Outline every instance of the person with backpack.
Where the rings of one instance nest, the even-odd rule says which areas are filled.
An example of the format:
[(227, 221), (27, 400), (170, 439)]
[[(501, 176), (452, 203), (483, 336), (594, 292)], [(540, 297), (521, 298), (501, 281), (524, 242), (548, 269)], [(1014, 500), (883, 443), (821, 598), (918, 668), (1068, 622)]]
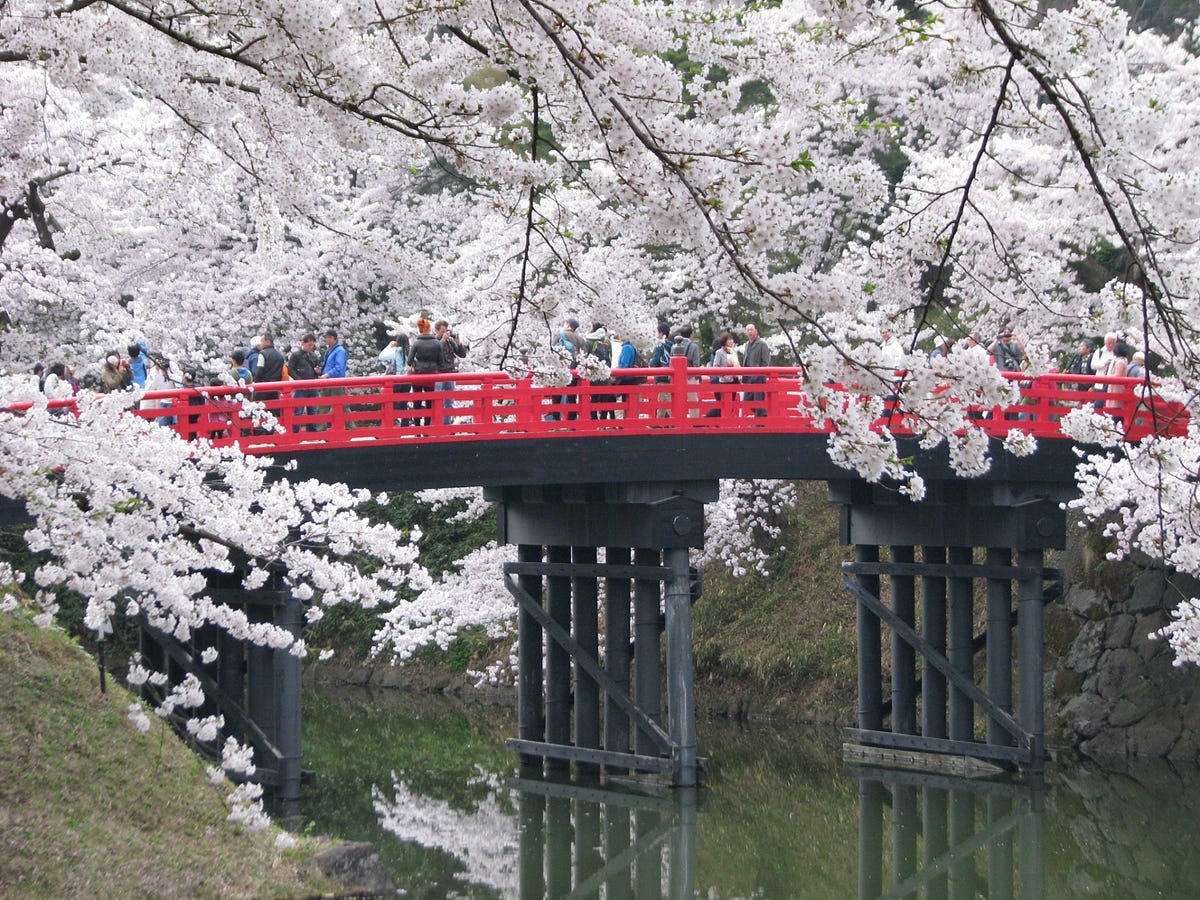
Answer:
[[(656, 326), (656, 343), (649, 359), (649, 366), (655, 368), (666, 368), (670, 367), (673, 344), (671, 337), (671, 325), (666, 322), (659, 322)], [(670, 400), (670, 393), (659, 393), (657, 397), (658, 407), (655, 414), (656, 418), (667, 418), (671, 412), (668, 407)], [(671, 379), (666, 374), (654, 377), (655, 384), (667, 384)]]
[(671, 339), (671, 326), (665, 322), (659, 322), (656, 327), (656, 342), (648, 363), (649, 367), (669, 367), (673, 343)]
[(700, 347), (692, 340), (693, 330), (690, 325), (684, 325), (679, 328), (675, 338), (671, 353), (672, 356), (686, 356), (689, 368), (700, 368), (702, 364)]
[[(621, 348), (617, 356), (617, 360), (614, 369), (647, 368), (647, 362), (643, 352), (630, 341), (622, 341), (614, 336), (614, 341), (620, 344)], [(644, 379), (640, 377), (630, 376), (623, 376), (615, 379), (615, 383), (626, 385), (642, 383)]]
[[(683, 356), (687, 361), (688, 369), (698, 369), (702, 365), (699, 345), (692, 341), (693, 328), (689, 325), (684, 325), (679, 328), (675, 336), (671, 352), (672, 357)], [(699, 416), (698, 402), (699, 398), (698, 393), (688, 393), (687, 398), (688, 405), (687, 416), (691, 419)], [(697, 375), (688, 375), (688, 384), (699, 384), (703, 380)]]
[[(585, 342), (579, 332), (580, 323), (576, 317), (568, 315), (559, 333), (557, 343), (555, 348), (559, 355), (565, 357), (572, 372), (568, 387), (579, 385), (579, 378), (576, 370), (579, 355), (585, 350)], [(552, 399), (553, 404), (565, 404), (573, 406), (579, 398), (569, 395), (555, 395)], [(561, 414), (556, 412), (548, 415), (546, 420), (555, 421), (561, 420)], [(577, 412), (568, 412), (567, 419), (572, 421), (578, 417)]]
[[(616, 362), (613, 368), (618, 369), (646, 368), (646, 361), (644, 355), (631, 341), (623, 341), (613, 334), (612, 338), (615, 345), (619, 345), (620, 349), (616, 357)], [(613, 379), (613, 383), (619, 385), (631, 385), (643, 383), (645, 379), (635, 376), (624, 375)], [(616, 399), (619, 404), (624, 405), (628, 398), (629, 394), (617, 394)]]

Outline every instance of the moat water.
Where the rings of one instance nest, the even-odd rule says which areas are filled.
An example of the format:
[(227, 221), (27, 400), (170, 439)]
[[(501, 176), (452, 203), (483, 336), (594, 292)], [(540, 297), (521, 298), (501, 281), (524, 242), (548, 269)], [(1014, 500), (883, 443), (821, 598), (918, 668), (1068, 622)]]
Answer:
[(316, 778), (305, 793), (303, 815), (315, 832), (374, 844), (399, 895), (418, 898), (660, 897), (753, 898), (829, 897), (1200, 897), (1200, 854), (1196, 834), (1200, 797), (1200, 768), (1160, 762), (1056, 762), (1041, 783), (951, 778), (860, 767), (843, 763), (840, 733), (835, 729), (708, 720), (700, 722), (700, 753), (710, 761), (703, 787), (695, 791), (652, 790), (637, 784), (584, 785), (520, 777), (516, 758), (503, 744), (516, 733), (515, 715), (506, 708), (389, 691), (341, 690), (305, 694), (304, 765)]

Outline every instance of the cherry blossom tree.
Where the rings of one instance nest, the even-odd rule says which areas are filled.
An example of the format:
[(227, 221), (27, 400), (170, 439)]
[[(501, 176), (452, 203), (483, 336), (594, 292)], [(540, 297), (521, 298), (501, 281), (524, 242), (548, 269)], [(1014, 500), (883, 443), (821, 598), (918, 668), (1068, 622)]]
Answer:
[[(1171, 35), (1131, 28), (1128, 15), (1106, 0), (1084, 0), (1062, 9), (991, 0), (974, 4), (654, 2), (345, 2), (332, 5), (261, 0), (226, 6), (171, 0), (9, 0), (0, 11), (0, 106), (7, 158), (0, 176), (0, 277), (6, 304), (5, 359), (16, 369), (50, 353), (90, 366), (109, 348), (140, 337), (195, 365), (215, 369), (226, 350), (265, 326), (282, 335), (330, 323), (365, 347), (370, 322), (423, 310), (461, 322), (478, 365), (509, 365), (526, 356), (549, 373), (564, 367), (548, 348), (565, 313), (606, 322), (643, 344), (657, 316), (762, 325), (805, 371), (807, 392), (838, 424), (830, 453), (871, 479), (895, 478), (915, 498), (924, 491), (888, 433), (870, 432), (871, 404), (838, 402), (825, 385), (854, 383), (895, 392), (928, 447), (945, 441), (964, 476), (985, 470), (989, 448), (970, 428), (961, 397), (1002, 403), (1012, 386), (978, 358), (958, 351), (930, 368), (922, 351), (937, 333), (954, 340), (1016, 324), (1036, 374), (1081, 335), (1116, 330), (1161, 359), (1153, 389), (1194, 405), (1199, 190), (1196, 23), (1182, 23)], [(1193, 435), (1113, 450), (1083, 466), (1092, 514), (1124, 510), (1123, 547), (1152, 545), (1174, 565), (1195, 569), (1190, 556), (1168, 550), (1196, 543), (1190, 514), (1197, 441)], [(905, 377), (897, 383), (875, 344), (882, 326), (906, 337)], [(31, 466), (57, 421), (40, 411), (21, 418)], [(43, 541), (69, 571), (95, 565), (52, 531)], [(1007, 448), (1030, 453), (1033, 444), (1017, 433)], [(97, 474), (79, 490), (107, 492)], [(25, 481), (4, 491), (29, 497)]]

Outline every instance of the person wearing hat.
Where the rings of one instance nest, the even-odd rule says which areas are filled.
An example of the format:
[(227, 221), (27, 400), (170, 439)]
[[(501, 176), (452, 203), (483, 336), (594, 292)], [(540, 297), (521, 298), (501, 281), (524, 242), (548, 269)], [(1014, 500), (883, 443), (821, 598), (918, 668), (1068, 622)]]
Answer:
[[(606, 366), (612, 366), (612, 346), (608, 330), (603, 323), (593, 323), (592, 330), (584, 336), (586, 352), (600, 361)], [(608, 394), (594, 394), (591, 400), (601, 408), (593, 409), (590, 415), (592, 419), (607, 419), (616, 417), (615, 411), (612, 407), (616, 400), (616, 395)], [(609, 385), (613, 383), (611, 377), (593, 379), (591, 383), (595, 385)]]
[(569, 355), (572, 369), (575, 365), (579, 354), (584, 348), (584, 339), (578, 334), (579, 322), (577, 318), (571, 316), (566, 318), (564, 325), (560, 332), (559, 342)]
[(145, 388), (147, 384), (147, 378), (152, 365), (147, 344), (143, 341), (129, 344), (127, 348), (128, 360), (132, 386)]
[(1015, 338), (1011, 325), (1006, 325), (988, 348), (988, 352), (993, 355), (996, 367), (1002, 372), (1015, 372), (1021, 369), (1022, 363), (1026, 361), (1026, 352), (1021, 342)]
[(100, 377), (101, 381), (100, 390), (104, 393), (116, 392), (126, 390), (131, 385), (131, 373), (129, 369), (122, 365), (120, 357), (116, 352), (112, 352), (106, 358), (101, 367)]

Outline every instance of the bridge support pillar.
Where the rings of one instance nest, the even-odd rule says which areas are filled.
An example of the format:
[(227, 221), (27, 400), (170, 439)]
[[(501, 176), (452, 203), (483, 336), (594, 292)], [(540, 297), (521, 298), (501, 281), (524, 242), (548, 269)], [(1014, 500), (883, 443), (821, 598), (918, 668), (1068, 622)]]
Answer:
[[(1043, 686), (1043, 607), (1061, 591), (1061, 572), (1044, 567), (1044, 551), (1065, 546), (1065, 518), (1057, 486), (986, 483), (968, 486), (933, 483), (924, 501), (911, 503), (894, 490), (848, 481), (830, 483), (830, 498), (841, 507), (841, 540), (856, 547), (855, 562), (844, 566), (844, 585), (854, 598), (858, 609), (859, 726), (848, 733), (847, 756), (862, 760), (913, 767), (960, 771), (1014, 769), (1030, 773), (1042, 772), (1044, 761)], [(881, 629), (891, 628), (891, 654), (884, 656)], [(986, 661), (978, 678), (976, 658), (982, 651)], [(976, 634), (976, 621), (986, 622)]]
[[(518, 602), (518, 738), (509, 742), (527, 769), (569, 770), (573, 766), (580, 779), (651, 774), (668, 777), (676, 786), (695, 786), (703, 762), (697, 758), (691, 606), (698, 594), (698, 575), (689, 567), (688, 549), (703, 546), (704, 504), (717, 498), (717, 482), (675, 482), (487, 489), (485, 496), (498, 504), (500, 539), (518, 546), (517, 562), (505, 565), (506, 586)], [(661, 665), (663, 635), (666, 639), (665, 674)]]
[[(212, 626), (198, 630), (186, 644), (143, 621), (140, 644), (149, 666), (168, 673), (169, 681), (165, 688), (143, 687), (148, 702), (158, 703), (157, 691), (167, 692), (189, 674), (198, 678), (207, 700), (199, 715), (221, 714), (226, 722), (220, 736), (205, 751), (218, 759), (224, 739), (229, 736), (253, 747), (256, 772), (252, 779), (270, 790), (283, 815), (297, 815), (304, 776), (301, 770), (301, 661), (286, 650), (273, 650), (241, 641)], [(213, 600), (244, 612), (251, 622), (272, 623), (299, 639), (303, 626), (303, 603), (274, 583), (268, 589), (247, 590), (237, 587), (238, 575), (211, 574), (208, 593)], [(210, 646), (217, 650), (216, 660), (207, 664), (202, 655)]]

